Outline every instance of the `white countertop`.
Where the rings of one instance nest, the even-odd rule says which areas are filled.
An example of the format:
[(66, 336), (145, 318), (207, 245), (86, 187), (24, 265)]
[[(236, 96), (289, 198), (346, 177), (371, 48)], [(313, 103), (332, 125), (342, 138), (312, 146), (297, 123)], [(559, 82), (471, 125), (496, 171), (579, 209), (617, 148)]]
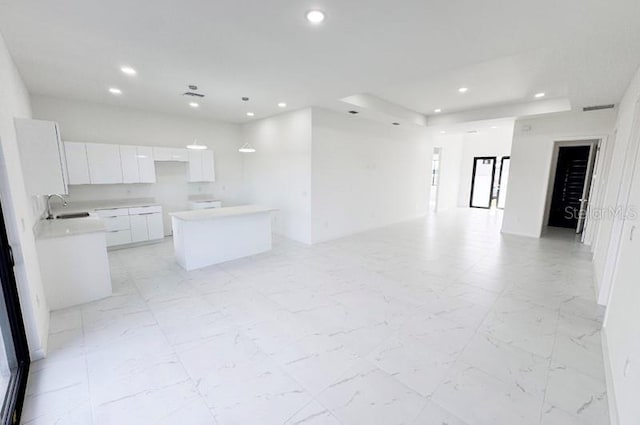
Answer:
[(62, 214), (80, 212), (90, 212), (99, 209), (124, 208), (128, 208), (161, 205), (153, 198), (134, 198), (130, 199), (99, 200), (71, 202), (64, 208), (60, 203), (53, 204), (53, 208), (54, 214)]
[(92, 233), (101, 232), (105, 232), (106, 228), (102, 220), (97, 216), (92, 214), (88, 217), (69, 219), (40, 220), (34, 227), (34, 234), (36, 239), (46, 239)]
[(105, 232), (106, 230), (104, 223), (98, 216), (93, 213), (96, 210), (114, 208), (128, 208), (161, 205), (152, 198), (134, 198), (130, 199), (99, 200), (71, 202), (65, 207), (58, 203), (52, 205), (53, 215), (77, 213), (78, 212), (88, 212), (92, 215), (88, 217), (69, 219), (56, 219), (50, 220), (42, 219), (37, 222), (34, 227), (34, 235), (36, 239), (44, 239), (77, 235), (81, 234), (99, 232)]
[(212, 195), (200, 194), (202, 195), (191, 195), (188, 197), (188, 201), (191, 202), (204, 202), (221, 201)]
[(273, 211), (277, 209), (256, 205), (245, 205), (243, 206), (239, 206), (197, 210), (169, 213), (169, 215), (177, 219), (188, 221), (200, 221), (227, 217), (261, 213)]

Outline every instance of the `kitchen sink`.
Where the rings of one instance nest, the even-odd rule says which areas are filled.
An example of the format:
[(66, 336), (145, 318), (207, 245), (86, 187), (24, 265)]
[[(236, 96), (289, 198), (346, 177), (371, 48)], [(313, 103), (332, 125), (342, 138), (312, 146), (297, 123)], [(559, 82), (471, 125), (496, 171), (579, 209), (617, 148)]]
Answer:
[(56, 219), (68, 219), (79, 218), (88, 217), (90, 216), (89, 212), (76, 212), (78, 213), (74, 213), (62, 214), (56, 215)]

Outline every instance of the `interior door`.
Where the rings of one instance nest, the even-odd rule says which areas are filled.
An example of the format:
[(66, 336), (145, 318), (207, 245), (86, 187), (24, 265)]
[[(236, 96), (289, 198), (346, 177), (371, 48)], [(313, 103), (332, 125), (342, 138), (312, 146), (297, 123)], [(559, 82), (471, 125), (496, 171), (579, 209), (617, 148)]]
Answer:
[(499, 179), (498, 188), (497, 207), (500, 209), (504, 209), (506, 201), (506, 197), (508, 185), (508, 180), (510, 164), (510, 157), (506, 156), (507, 157), (502, 157), (501, 162), (500, 172)]
[(489, 209), (491, 206), (492, 192), (494, 184), (496, 163), (497, 157), (474, 157), (470, 201), (470, 207), (475, 208), (482, 208)]
[(552, 197), (548, 226), (577, 229), (581, 209), (583, 201), (583, 196), (588, 168), (589, 158), (591, 146), (565, 146), (559, 148), (557, 165)]

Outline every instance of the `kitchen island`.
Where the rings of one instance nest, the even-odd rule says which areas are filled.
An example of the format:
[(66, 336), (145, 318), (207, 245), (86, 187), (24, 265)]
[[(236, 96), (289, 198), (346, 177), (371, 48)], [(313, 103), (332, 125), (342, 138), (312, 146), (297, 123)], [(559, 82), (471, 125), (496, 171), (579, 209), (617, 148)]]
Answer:
[(264, 252), (270, 250), (272, 246), (271, 233), (271, 213), (275, 209), (256, 205), (240, 206), (170, 213), (172, 223), (174, 248), (177, 261), (185, 270), (192, 270)]

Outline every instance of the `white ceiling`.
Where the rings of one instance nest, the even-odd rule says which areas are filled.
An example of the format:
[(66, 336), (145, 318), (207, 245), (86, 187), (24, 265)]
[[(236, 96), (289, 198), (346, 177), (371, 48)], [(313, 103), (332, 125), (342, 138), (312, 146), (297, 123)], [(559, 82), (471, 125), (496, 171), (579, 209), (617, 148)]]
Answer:
[[(463, 0), (451, 1), (419, 0), (214, 0), (109, 0), (0, 0), (0, 28), (30, 92), (34, 93), (242, 122), (250, 119), (244, 114), (249, 110), (256, 113), (255, 119), (281, 112), (275, 103), (286, 100), (289, 109), (321, 104), (359, 93), (369, 93), (414, 110), (428, 114), (437, 106), (449, 112), (530, 99), (536, 91), (546, 91), (550, 97), (568, 97), (575, 106), (618, 101), (640, 61), (640, 2), (636, 0)], [(188, 84), (197, 84), (207, 96), (199, 110), (191, 110), (180, 95)], [(305, 12), (317, 6), (328, 13), (325, 24), (313, 27), (304, 20)], [(120, 73), (119, 67), (126, 64), (138, 69), (138, 75), (132, 78)], [(106, 91), (111, 85), (123, 89), (123, 96), (115, 97)], [(463, 96), (456, 89), (463, 84), (471, 89)], [(252, 97), (248, 104), (239, 101), (242, 96)]]

